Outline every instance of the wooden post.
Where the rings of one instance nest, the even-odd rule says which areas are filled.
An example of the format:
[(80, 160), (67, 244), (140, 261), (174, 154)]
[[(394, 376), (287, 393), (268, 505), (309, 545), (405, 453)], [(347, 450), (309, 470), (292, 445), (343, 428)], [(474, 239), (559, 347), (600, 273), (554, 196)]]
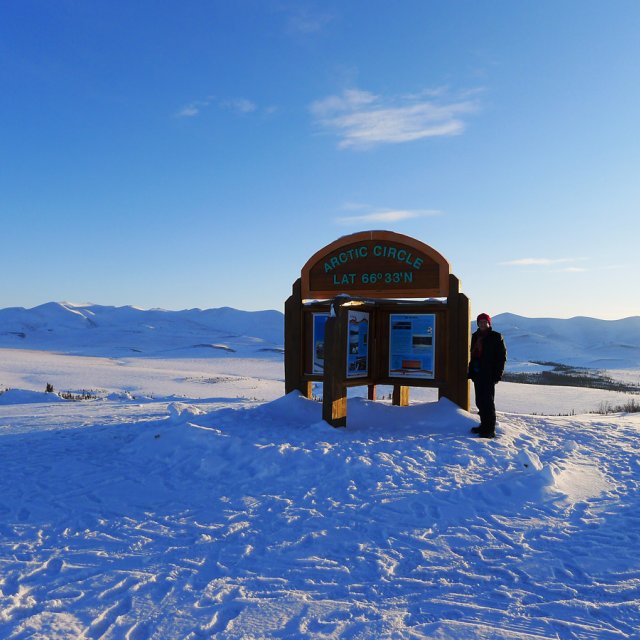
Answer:
[(375, 384), (372, 384), (368, 385), (368, 400), (372, 400), (373, 401), (377, 400), (377, 389)]
[(301, 279), (297, 279), (292, 286), (292, 294), (285, 302), (284, 334), (285, 352), (284, 362), (285, 368), (285, 394), (298, 389), (307, 399), (312, 397), (312, 383), (303, 379), (303, 322), (301, 288)]
[(471, 334), (470, 329), (470, 304), (469, 299), (465, 294), (459, 293), (458, 337), (460, 345), (460, 351), (458, 355), (458, 359), (460, 371), (457, 388), (457, 404), (466, 411), (470, 411), (470, 383), (468, 377), (468, 370)]
[(449, 295), (447, 299), (447, 330), (448, 336), (447, 355), (446, 378), (445, 385), (439, 389), (439, 397), (446, 397), (466, 411), (470, 409), (470, 391), (467, 373), (470, 343), (470, 307), (468, 297), (460, 292), (460, 284), (458, 278), (450, 273), (449, 280)]
[(410, 388), (409, 386), (395, 384), (393, 387), (392, 404), (398, 406), (409, 406)]
[(328, 318), (325, 327), (325, 333), (323, 387), (323, 419), (333, 427), (346, 427), (347, 405), (347, 392), (345, 382), (346, 373), (347, 325), (345, 310), (336, 305), (336, 315)]

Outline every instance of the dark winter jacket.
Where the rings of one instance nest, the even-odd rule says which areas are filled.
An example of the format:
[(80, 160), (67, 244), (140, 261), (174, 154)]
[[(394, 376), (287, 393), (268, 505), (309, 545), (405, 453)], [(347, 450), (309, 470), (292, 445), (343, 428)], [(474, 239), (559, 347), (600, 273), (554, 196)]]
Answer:
[[(505, 344), (502, 335), (498, 332), (489, 329), (483, 336), (479, 330), (473, 333), (471, 340), (471, 355), (468, 373), (468, 377), (474, 381), (481, 380), (489, 380), (495, 383), (501, 380), (505, 367), (507, 352)], [(474, 352), (479, 339), (482, 339), (482, 345), (480, 357), (474, 357)]]

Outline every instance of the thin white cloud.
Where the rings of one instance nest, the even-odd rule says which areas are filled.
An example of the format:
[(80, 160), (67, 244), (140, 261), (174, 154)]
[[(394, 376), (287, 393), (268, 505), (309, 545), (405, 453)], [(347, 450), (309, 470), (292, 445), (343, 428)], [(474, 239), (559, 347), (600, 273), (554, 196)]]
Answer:
[(338, 224), (346, 225), (375, 222), (393, 223), (409, 219), (441, 215), (441, 212), (436, 210), (398, 210), (389, 210), (373, 212), (360, 215), (339, 217), (335, 219)]
[(176, 115), (178, 117), (193, 117), (197, 116), (200, 112), (200, 108), (194, 105), (187, 105), (179, 111)]
[[(499, 263), (501, 266), (530, 267), (537, 271), (543, 270), (548, 273), (577, 273), (593, 272), (623, 269), (625, 265), (615, 264), (596, 266), (589, 266), (585, 267), (576, 265), (576, 263), (585, 262), (590, 258), (582, 257), (573, 258), (565, 257), (563, 258), (523, 258)], [(545, 270), (544, 267), (551, 267)], [(564, 264), (568, 266), (559, 266)]]
[(309, 7), (303, 7), (298, 4), (291, 7), (291, 12), (288, 17), (286, 26), (286, 30), (289, 35), (300, 36), (307, 36), (319, 33), (333, 20), (333, 16), (325, 12), (321, 13), (313, 10)]
[(212, 98), (206, 98), (208, 99), (194, 101), (188, 104), (178, 111), (175, 115), (179, 118), (191, 118), (200, 115), (201, 111), (209, 106), (212, 102)]
[[(206, 99), (194, 101), (181, 108), (175, 115), (175, 117), (182, 118), (191, 118), (200, 116), (205, 109), (216, 105), (218, 108), (238, 114), (247, 114), (252, 113), (258, 110), (258, 106), (251, 100), (244, 98), (221, 99), (217, 100), (212, 97)], [(273, 113), (276, 107), (269, 107), (266, 113)]]
[(456, 99), (448, 96), (446, 90), (440, 89), (419, 94), (386, 99), (375, 94), (357, 89), (350, 89), (339, 95), (330, 96), (310, 104), (310, 112), (322, 128), (340, 137), (339, 148), (369, 148), (377, 145), (408, 142), (430, 137), (457, 135), (463, 132), (466, 126), (463, 117), (478, 110), (478, 104), (472, 93)]
[(219, 103), (221, 107), (236, 113), (245, 114), (253, 112), (257, 110), (257, 105), (253, 102), (247, 99), (243, 98), (239, 98), (235, 99), (225, 100)]
[(569, 263), (584, 260), (586, 258), (557, 258), (553, 259), (545, 258), (522, 258), (515, 260), (499, 263), (504, 266), (551, 266), (564, 263)]

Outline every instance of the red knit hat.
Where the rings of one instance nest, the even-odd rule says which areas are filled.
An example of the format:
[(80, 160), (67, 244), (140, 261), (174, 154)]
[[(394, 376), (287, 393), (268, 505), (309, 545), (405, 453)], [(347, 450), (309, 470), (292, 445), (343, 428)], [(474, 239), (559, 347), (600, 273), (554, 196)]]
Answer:
[(479, 323), (480, 320), (486, 320), (489, 326), (491, 326), (491, 317), (486, 313), (482, 313), (478, 315), (477, 319), (477, 323)]

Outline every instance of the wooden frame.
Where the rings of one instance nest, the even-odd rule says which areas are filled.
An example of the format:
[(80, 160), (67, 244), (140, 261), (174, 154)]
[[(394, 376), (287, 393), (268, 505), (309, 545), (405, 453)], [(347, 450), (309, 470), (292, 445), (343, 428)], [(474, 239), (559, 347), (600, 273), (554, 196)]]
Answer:
[[(470, 307), (468, 298), (460, 292), (458, 279), (449, 272), (449, 264), (438, 252), (414, 239), (389, 232), (371, 231), (345, 236), (316, 253), (304, 266), (300, 278), (293, 285), (292, 294), (285, 303), (285, 389), (287, 393), (297, 390), (310, 399), (313, 382), (323, 382), (323, 418), (334, 426), (346, 426), (346, 391), (349, 386), (368, 386), (368, 399), (375, 399), (377, 384), (393, 385), (393, 404), (408, 405), (410, 386), (438, 388), (439, 398), (446, 397), (465, 410), (469, 410), (470, 392), (467, 371), (470, 337)], [(366, 293), (365, 299), (339, 295), (334, 291), (319, 288), (314, 285), (313, 269), (337, 252), (353, 247), (389, 246), (385, 242), (402, 249), (409, 247), (416, 251), (410, 260), (414, 266), (419, 259), (421, 268), (428, 258), (437, 266), (437, 281), (432, 281), (433, 287), (427, 290), (371, 288), (357, 291)], [(390, 318), (391, 314), (435, 314), (434, 378), (399, 377), (390, 375), (389, 354)], [(349, 310), (369, 311), (368, 371), (366, 377), (348, 378), (346, 371)], [(313, 313), (330, 313), (325, 325), (323, 373), (313, 371)], [(368, 252), (363, 249), (361, 258), (353, 249), (351, 260), (360, 262), (358, 273), (374, 272), (381, 263), (368, 261)], [(399, 298), (436, 297), (447, 300), (400, 300), (389, 298), (390, 293)]]
[(302, 300), (335, 298), (340, 293), (375, 298), (405, 298), (446, 297), (448, 293), (450, 268), (448, 261), (436, 250), (411, 237), (387, 231), (368, 231), (345, 236), (331, 243), (314, 254), (303, 267), (301, 273)]

